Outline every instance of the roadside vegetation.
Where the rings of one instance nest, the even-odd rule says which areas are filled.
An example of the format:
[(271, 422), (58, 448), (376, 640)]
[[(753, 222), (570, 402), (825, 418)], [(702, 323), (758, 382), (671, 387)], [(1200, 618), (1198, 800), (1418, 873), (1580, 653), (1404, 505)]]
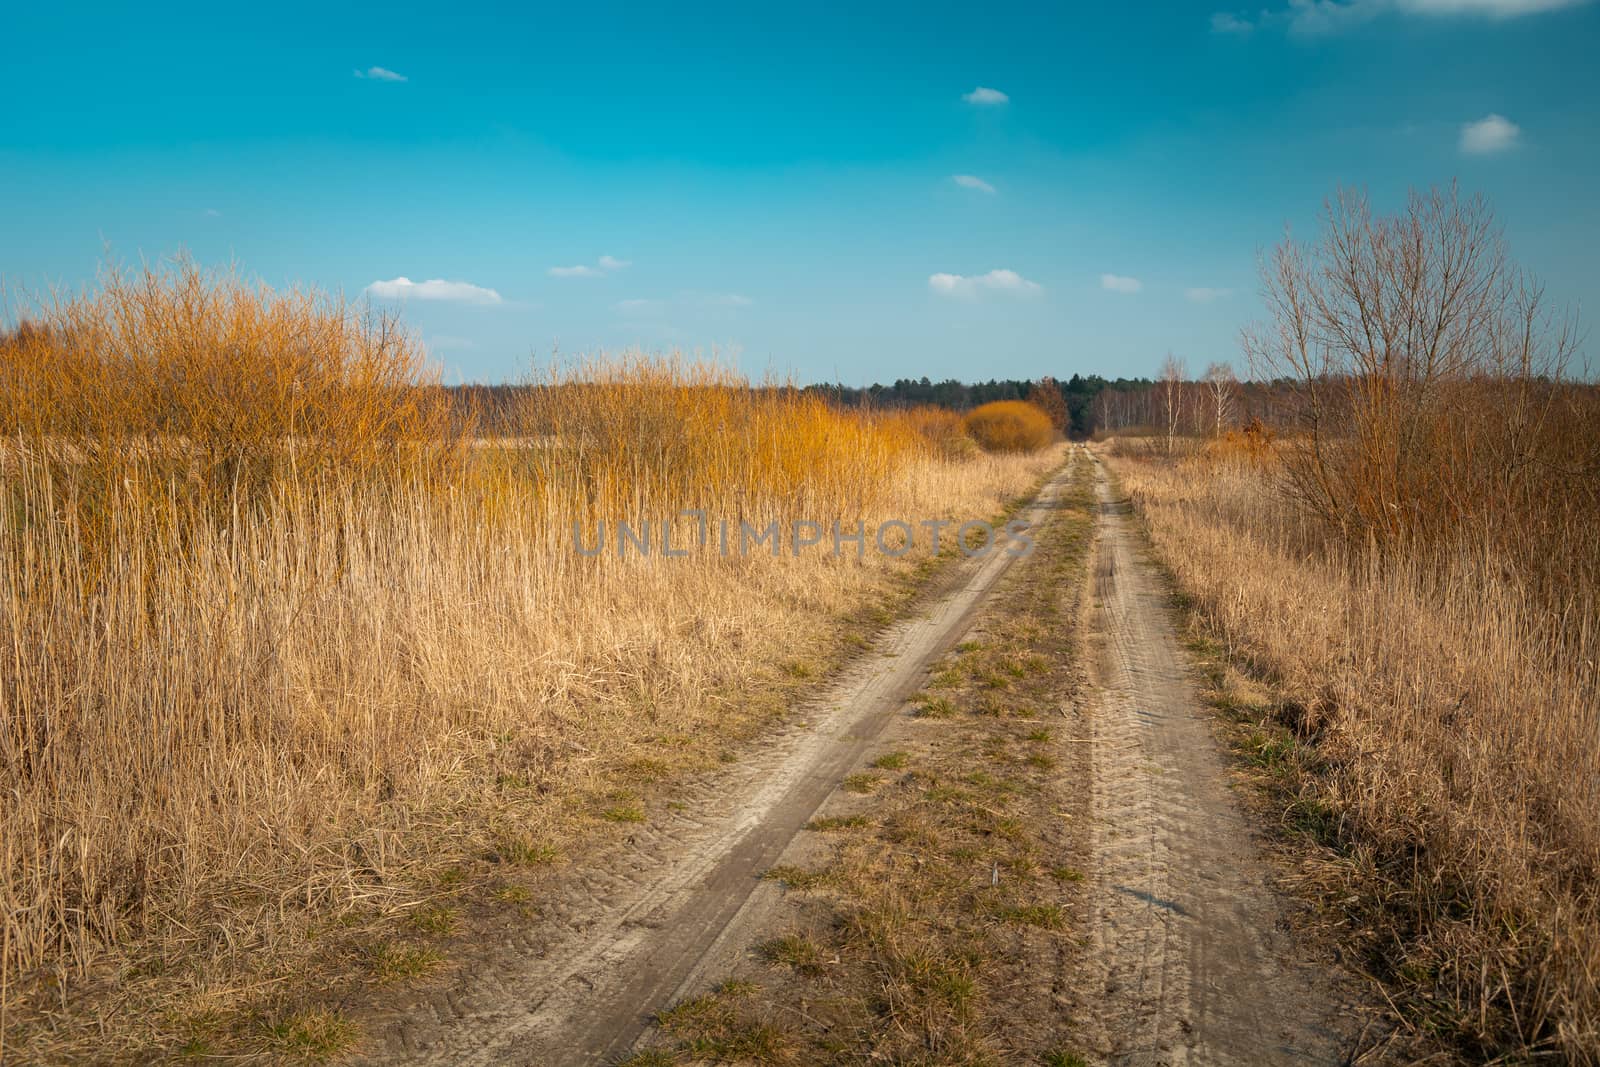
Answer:
[[(781, 709), (775, 699), (841, 656), (928, 563), (921, 544), (900, 560), (870, 550), (870, 531), (886, 520), (991, 517), (1057, 461), (1054, 452), (989, 454), (947, 413), (843, 411), (791, 388), (758, 388), (716, 364), (642, 354), (565, 365), (532, 382), (492, 438), (434, 379), (420, 346), (399, 321), (310, 292), (278, 293), (185, 263), (107, 275), (95, 293), (38, 307), (0, 343), (0, 772), (0, 1056), (21, 1059), (214, 1054), (238, 1036), (229, 1019), (248, 1017), (246, 1052), (324, 1058), (357, 1040), (346, 1022), (289, 996), (336, 931), (372, 931), (362, 951), (375, 981), (410, 981), (440, 963), (429, 942), (452, 926), (451, 898), (478, 864), (559, 863), (576, 836), (648, 818), (642, 799), (620, 783), (655, 780), (723, 757), (726, 744)], [(758, 528), (817, 522), (826, 538), (808, 551), (719, 551), (718, 521)], [(832, 523), (869, 530), (868, 551), (832, 553)], [(625, 522), (650, 548), (617, 553), (617, 524)]]
[(1296, 418), (1193, 438), (1112, 441), (1113, 466), (1217, 656), (1218, 701), (1242, 721), (1239, 746), (1273, 785), (1285, 829), (1317, 853), (1303, 881), (1390, 995), (1413, 1057), (1600, 1063), (1600, 558), (1600, 398), (1592, 386), (1568, 381), (1578, 343), (1572, 324), (1546, 307), (1541, 289), (1511, 264), (1486, 206), (1448, 191), (1418, 196), (1396, 217), (1375, 217), (1362, 197), (1346, 195), (1331, 207), (1323, 239), (1309, 247), (1287, 242), (1266, 260), (1264, 284), (1272, 320), (1246, 337), (1255, 375), (1292, 383)]

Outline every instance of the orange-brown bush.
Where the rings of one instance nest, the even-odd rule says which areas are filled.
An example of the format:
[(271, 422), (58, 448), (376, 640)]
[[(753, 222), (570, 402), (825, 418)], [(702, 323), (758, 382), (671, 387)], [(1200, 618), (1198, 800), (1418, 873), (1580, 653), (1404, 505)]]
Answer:
[(982, 449), (991, 452), (1035, 452), (1049, 445), (1055, 438), (1055, 429), (1048, 414), (1037, 406), (1023, 401), (996, 401), (981, 406), (968, 413), (963, 421), (966, 430)]
[(1066, 401), (1057, 382), (1053, 377), (1045, 376), (1031, 384), (1025, 400), (1044, 411), (1058, 434), (1065, 434), (1070, 420), (1070, 416)]
[(1262, 470), (1271, 465), (1276, 456), (1275, 444), (1278, 438), (1277, 432), (1257, 420), (1253, 420), (1242, 427), (1228, 430), (1206, 442), (1200, 451), (1208, 458), (1223, 463), (1242, 462)]
[[(308, 924), (345, 910), (403, 905), (420, 868), (488, 848), (516, 803), (519, 833), (553, 819), (563, 797), (647, 751), (649, 736), (716, 736), (755, 702), (740, 697), (776, 674), (780, 658), (823, 647), (844, 613), (881, 594), (909, 563), (810, 556), (582, 557), (573, 550), (573, 521), (672, 518), (683, 506), (746, 520), (876, 521), (901, 516), (986, 516), (1037, 478), (1053, 457), (943, 459), (914, 418), (840, 411), (790, 389), (752, 389), (722, 368), (662, 357), (599, 361), (549, 375), (527, 396), (512, 438), (474, 441), (443, 412), (417, 349), (398, 325), (308, 294), (282, 296), (186, 265), (105, 279), (101, 292), (39, 309), (33, 325), (0, 338), (0, 645), (0, 988), (7, 1025), (23, 1025), (39, 995), (58, 1013), (64, 996), (119, 959), (226, 1004), (232, 969), (261, 966)], [(99, 1059), (132, 1038), (135, 997), (102, 1027), (75, 1031)], [(501, 782), (538, 782), (519, 800)]]

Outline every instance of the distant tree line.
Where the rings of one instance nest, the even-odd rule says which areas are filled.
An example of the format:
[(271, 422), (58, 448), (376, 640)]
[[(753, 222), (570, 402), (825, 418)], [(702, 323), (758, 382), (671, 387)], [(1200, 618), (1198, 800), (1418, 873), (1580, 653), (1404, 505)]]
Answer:
[[(826, 383), (804, 386), (802, 392), (818, 393), (839, 406), (901, 409), (933, 405), (962, 413), (994, 401), (1027, 400), (1045, 409), (1061, 432), (1075, 438), (1086, 438), (1098, 432), (1142, 431), (1202, 436), (1256, 420), (1281, 426), (1293, 407), (1288, 382), (1261, 383), (1235, 380), (1226, 364), (1213, 364), (1202, 379), (1190, 380), (1179, 363), (1177, 378), (1113, 378), (1075, 373), (1063, 380), (1045, 376), (1039, 379), (995, 379), (969, 383), (951, 379), (936, 382), (926, 377), (860, 387)], [(462, 410), (474, 410), (481, 426), (492, 432), (509, 421), (506, 417), (528, 385), (464, 385), (448, 387)]]
[(837, 384), (812, 385), (806, 389), (823, 393), (841, 405), (899, 408), (933, 405), (962, 412), (997, 400), (1031, 400), (1050, 411), (1054, 403), (1049, 390), (1053, 386), (1064, 406), (1064, 413), (1052, 411), (1059, 429), (1074, 437), (1087, 437), (1102, 427), (1098, 424), (1095, 399), (1107, 391), (1135, 395), (1151, 391), (1157, 383), (1151, 378), (1108, 378), (1075, 373), (1063, 380), (1047, 376), (1037, 380), (1003, 379), (966, 383), (953, 379), (934, 382), (928, 378), (896, 380), (892, 385), (874, 384), (863, 389)]

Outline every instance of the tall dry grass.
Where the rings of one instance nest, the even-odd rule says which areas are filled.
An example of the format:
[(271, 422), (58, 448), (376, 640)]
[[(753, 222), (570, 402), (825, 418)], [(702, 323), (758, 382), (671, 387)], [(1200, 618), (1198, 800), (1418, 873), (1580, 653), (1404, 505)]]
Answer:
[[(1541, 570), (1523, 572), (1491, 542), (1475, 537), (1402, 554), (1338, 541), (1281, 486), (1275, 448), (1237, 441), (1175, 464), (1123, 457), (1114, 466), (1162, 556), (1230, 653), (1271, 676), (1286, 695), (1301, 735), (1315, 740), (1321, 772), (1308, 810), (1345, 852), (1356, 883), (1377, 890), (1381, 906), (1356, 915), (1381, 970), (1412, 992), (1410, 1019), (1473, 1058), (1538, 1053), (1581, 1063), (1600, 1062), (1600, 745), (1600, 634), (1589, 611), (1593, 590), (1575, 587), (1560, 607), (1545, 599)], [(1587, 543), (1546, 542), (1552, 556), (1586, 557)]]
[(692, 507), (716, 517), (874, 524), (884, 518), (987, 517), (1038, 479), (1056, 457), (954, 457), (920, 419), (839, 412), (789, 389), (753, 389), (725, 370), (688, 361), (634, 357), (553, 372), (528, 394), (512, 439), (480, 440), (442, 405), (414, 339), (399, 325), (313, 293), (279, 294), (182, 264), (105, 277), (96, 293), (39, 307), (27, 328), (0, 337), (0, 430), (4, 436), (0, 548), (0, 960), (13, 1023), (41, 989), (63, 997), (113, 961), (153, 961), (190, 984), (219, 981), (298, 923), (401, 895), (416, 865), (528, 835), (524, 818), (667, 740), (718, 730), (785, 661), (823, 646), (843, 615), (878, 596), (916, 561), (828, 554), (585, 557), (574, 551), (572, 522), (663, 520)]

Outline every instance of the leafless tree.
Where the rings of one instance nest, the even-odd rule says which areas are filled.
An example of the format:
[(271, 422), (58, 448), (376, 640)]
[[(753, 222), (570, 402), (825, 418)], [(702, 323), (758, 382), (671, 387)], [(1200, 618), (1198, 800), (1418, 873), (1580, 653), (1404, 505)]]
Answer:
[(1159, 379), (1167, 430), (1167, 452), (1172, 453), (1174, 446), (1174, 439), (1179, 422), (1183, 414), (1186, 370), (1184, 361), (1169, 352), (1161, 365)]
[(1230, 363), (1223, 361), (1210, 363), (1205, 371), (1204, 381), (1211, 404), (1214, 421), (1214, 432), (1217, 437), (1222, 434), (1224, 423), (1230, 421), (1237, 387), (1237, 380)]
[(1528, 463), (1560, 378), (1579, 344), (1574, 324), (1546, 308), (1542, 288), (1511, 263), (1492, 212), (1482, 197), (1463, 199), (1454, 187), (1412, 194), (1404, 211), (1376, 218), (1364, 193), (1343, 191), (1327, 207), (1322, 236), (1310, 247), (1286, 238), (1262, 263), (1263, 294), (1271, 320), (1246, 331), (1243, 341), (1254, 378), (1292, 380), (1305, 436), (1287, 458), (1291, 481), (1301, 498), (1341, 531), (1362, 534), (1381, 544), (1415, 530), (1425, 517), (1481, 512), (1486, 496), (1511, 493), (1532, 473)]

